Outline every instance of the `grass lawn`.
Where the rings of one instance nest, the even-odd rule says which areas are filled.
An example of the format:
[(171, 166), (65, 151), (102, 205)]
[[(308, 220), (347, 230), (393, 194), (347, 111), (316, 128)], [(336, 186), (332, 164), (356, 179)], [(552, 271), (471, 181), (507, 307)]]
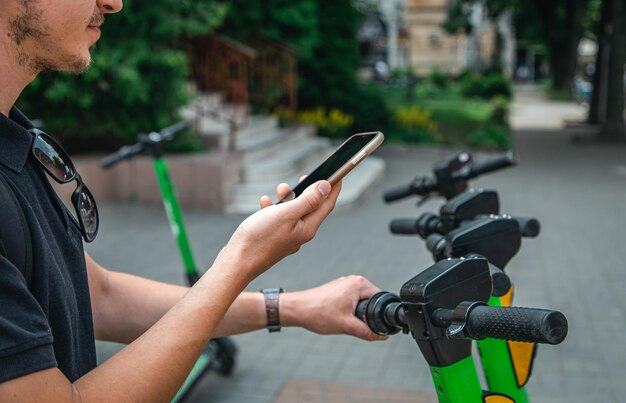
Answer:
[(467, 137), (477, 130), (487, 122), (491, 111), (491, 107), (489, 102), (484, 100), (476, 100), (460, 99), (434, 99), (418, 101), (418, 104), (431, 111), (433, 119), (439, 125), (439, 133), (445, 141), (454, 144), (463, 144), (467, 143)]
[[(406, 89), (398, 87), (386, 86), (376, 86), (384, 97), (387, 105), (392, 112), (401, 106), (417, 105), (432, 112), (432, 118), (438, 125), (438, 134), (443, 142), (451, 144), (467, 144), (469, 136), (485, 125), (489, 118), (491, 111), (491, 105), (489, 101), (480, 99), (470, 99), (462, 98), (457, 88), (450, 88), (445, 91), (434, 92), (426, 95), (420, 89), (416, 89), (416, 94), (411, 102), (406, 99)], [(398, 129), (391, 129), (390, 133), (392, 138), (397, 136), (399, 140), (404, 140), (407, 135)]]

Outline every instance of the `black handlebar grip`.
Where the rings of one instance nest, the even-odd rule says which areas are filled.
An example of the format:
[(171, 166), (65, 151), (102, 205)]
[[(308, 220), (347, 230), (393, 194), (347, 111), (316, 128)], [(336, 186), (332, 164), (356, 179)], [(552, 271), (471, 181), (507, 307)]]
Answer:
[(391, 233), (395, 234), (399, 234), (410, 235), (419, 234), (418, 221), (417, 219), (393, 219), (390, 223), (389, 230), (390, 228)]
[(468, 179), (472, 179), (480, 175), (513, 166), (516, 162), (513, 157), (512, 152), (506, 152), (485, 161), (479, 163), (475, 163), (472, 165)]
[(541, 225), (538, 219), (530, 217), (511, 217), (518, 222), (520, 229), (521, 235), (524, 237), (533, 238), (538, 236), (541, 229)]
[(355, 310), (355, 316), (362, 321), (366, 323), (367, 323), (366, 318), (366, 309), (369, 302), (369, 299), (363, 299), (359, 301)]
[(101, 168), (108, 168), (117, 163), (127, 158), (131, 157), (140, 153), (144, 150), (143, 145), (139, 143), (131, 146), (124, 146), (117, 151), (103, 158), (100, 162)]
[(496, 339), (550, 344), (560, 344), (566, 337), (568, 330), (567, 320), (561, 312), (541, 309), (512, 307), (502, 307), (476, 306), (468, 312), (466, 319), (466, 332), (471, 338), (480, 339), (487, 337)]
[(118, 162), (126, 158), (127, 154), (124, 150), (123, 148), (116, 152), (107, 156), (102, 159), (101, 158), (100, 164), (102, 168), (109, 168)]
[(495, 297), (501, 297), (507, 294), (510, 290), (512, 286), (511, 281), (509, 277), (505, 272), (489, 262), (489, 267), (490, 273), (492, 280), (492, 295)]
[(438, 234), (430, 234), (426, 239), (426, 247), (429, 252), (433, 253), (437, 252), (438, 247), (441, 241), (446, 238), (442, 235)]
[(173, 138), (177, 133), (182, 131), (190, 127), (190, 122), (186, 121), (181, 121), (164, 129), (159, 133), (164, 140), (169, 140)]
[(386, 191), (384, 194), (384, 202), (391, 202), (395, 201), (411, 196), (413, 193), (413, 185), (405, 185)]

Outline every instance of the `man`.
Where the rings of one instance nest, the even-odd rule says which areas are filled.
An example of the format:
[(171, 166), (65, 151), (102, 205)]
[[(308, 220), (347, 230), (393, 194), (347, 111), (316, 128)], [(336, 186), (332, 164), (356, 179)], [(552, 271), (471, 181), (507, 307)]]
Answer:
[[(312, 238), (320, 225), (334, 207), (340, 188), (321, 181), (309, 187), (298, 199), (274, 206), (268, 197), (261, 198), (261, 210), (243, 222), (217, 257), (209, 270), (192, 289), (168, 285), (105, 269), (83, 252), (81, 237), (91, 241), (97, 228), (95, 201), (61, 150), (49, 136), (32, 128), (30, 122), (13, 106), (22, 91), (40, 72), (48, 70), (84, 71), (90, 64), (90, 48), (97, 42), (105, 15), (122, 10), (122, 0), (0, 0), (0, 177), (24, 214), (32, 246), (32, 281), (28, 282), (8, 253), (0, 254), (0, 401), (168, 401), (173, 397), (209, 339), (264, 328), (267, 324), (264, 299), (260, 293), (241, 293), (253, 279)], [(279, 309), (282, 326), (301, 326), (321, 334), (344, 333), (368, 340), (381, 340), (353, 315), (357, 301), (379, 290), (360, 276), (350, 276), (307, 291), (281, 294)], [(77, 183), (74, 202), (77, 215), (73, 220), (49, 185), (47, 176), (66, 183)], [(128, 343), (126, 348), (98, 367), (95, 362), (94, 336), (100, 339)], [(281, 184), (277, 192), (279, 197), (291, 191), (287, 185)], [(0, 253), (7, 246), (0, 243)]]

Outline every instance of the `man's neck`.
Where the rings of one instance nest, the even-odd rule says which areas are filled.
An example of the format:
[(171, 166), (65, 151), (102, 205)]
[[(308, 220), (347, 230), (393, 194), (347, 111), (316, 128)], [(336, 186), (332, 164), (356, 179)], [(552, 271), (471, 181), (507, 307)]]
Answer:
[(15, 103), (26, 86), (36, 78), (36, 74), (29, 70), (27, 66), (21, 65), (18, 61), (18, 53), (15, 44), (7, 35), (6, 31), (0, 25), (0, 112), (8, 116), (10, 109)]

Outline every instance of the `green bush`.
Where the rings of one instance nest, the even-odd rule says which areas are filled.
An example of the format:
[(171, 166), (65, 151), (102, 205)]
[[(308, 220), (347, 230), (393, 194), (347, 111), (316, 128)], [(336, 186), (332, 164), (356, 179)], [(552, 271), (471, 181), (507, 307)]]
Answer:
[(487, 75), (485, 80), (483, 98), (488, 99), (494, 98), (495, 96), (503, 97), (509, 100), (512, 96), (512, 90), (510, 81), (504, 75), (500, 74)]
[(416, 80), (416, 78), (415, 74), (413, 70), (410, 66), (401, 66), (403, 67), (398, 67), (391, 71), (390, 78), (392, 80), (398, 81), (410, 79), (408, 80)]
[(436, 85), (429, 80), (420, 83), (415, 86), (414, 93), (415, 97), (419, 100), (426, 100), (440, 97), (448, 93), (450, 88), (444, 89)]
[(434, 84), (437, 88), (443, 89), (447, 88), (449, 84), (449, 79), (447, 75), (445, 74), (440, 70), (436, 68), (435, 68), (430, 72), (429, 77), (429, 81)]
[(489, 118), (489, 122), (497, 125), (504, 126), (508, 126), (509, 122), (509, 104), (508, 100), (504, 97), (499, 96), (494, 98), (491, 103), (491, 110)]
[(354, 121), (350, 130), (354, 133), (381, 130), (389, 126), (390, 120), (390, 112), (383, 96), (377, 88), (369, 86), (359, 85), (354, 90), (339, 107), (342, 110), (353, 117)]
[(470, 74), (465, 76), (464, 76), (461, 82), (461, 93), (464, 97), (471, 98), (482, 98), (485, 91), (485, 81), (483, 77), (476, 74)]
[(504, 96), (499, 96), (492, 99), (491, 104), (491, 109), (489, 117), (485, 124), (471, 135), (468, 141), (470, 146), (484, 148), (505, 150), (510, 148), (511, 144), (510, 132), (508, 123), (509, 113), (509, 102)]
[(476, 97), (486, 99), (490, 99), (497, 96), (503, 97), (509, 100), (512, 96), (512, 89), (510, 81), (506, 77), (498, 73), (487, 75), (469, 74), (464, 76), (461, 80), (461, 92), (463, 96), (470, 98)]
[(62, 73), (42, 74), (23, 93), (18, 104), (29, 116), (42, 120), (45, 129), (61, 140), (70, 152), (107, 151), (124, 144), (134, 142), (137, 133), (164, 127), (178, 120), (178, 109), (186, 104), (188, 95), (185, 90), (187, 79), (187, 58), (179, 41), (186, 36), (207, 33), (220, 22), (227, 8), (213, 1), (199, 2), (188, 0), (163, 0), (156, 2), (145, 0), (127, 1), (123, 12), (109, 16), (102, 28), (103, 36), (93, 54), (93, 65), (84, 75)]
[(508, 127), (491, 124), (489, 124), (474, 132), (470, 137), (468, 142), (470, 146), (480, 148), (506, 150), (510, 149), (511, 143), (510, 133)]
[(338, 109), (332, 109), (328, 110), (322, 106), (314, 109), (306, 110), (294, 111), (290, 109), (282, 108), (275, 109), (274, 114), (279, 118), (281, 125), (302, 124), (314, 124), (318, 129), (318, 134), (325, 137), (334, 138), (346, 138), (351, 134), (348, 130), (353, 123), (354, 118)]

